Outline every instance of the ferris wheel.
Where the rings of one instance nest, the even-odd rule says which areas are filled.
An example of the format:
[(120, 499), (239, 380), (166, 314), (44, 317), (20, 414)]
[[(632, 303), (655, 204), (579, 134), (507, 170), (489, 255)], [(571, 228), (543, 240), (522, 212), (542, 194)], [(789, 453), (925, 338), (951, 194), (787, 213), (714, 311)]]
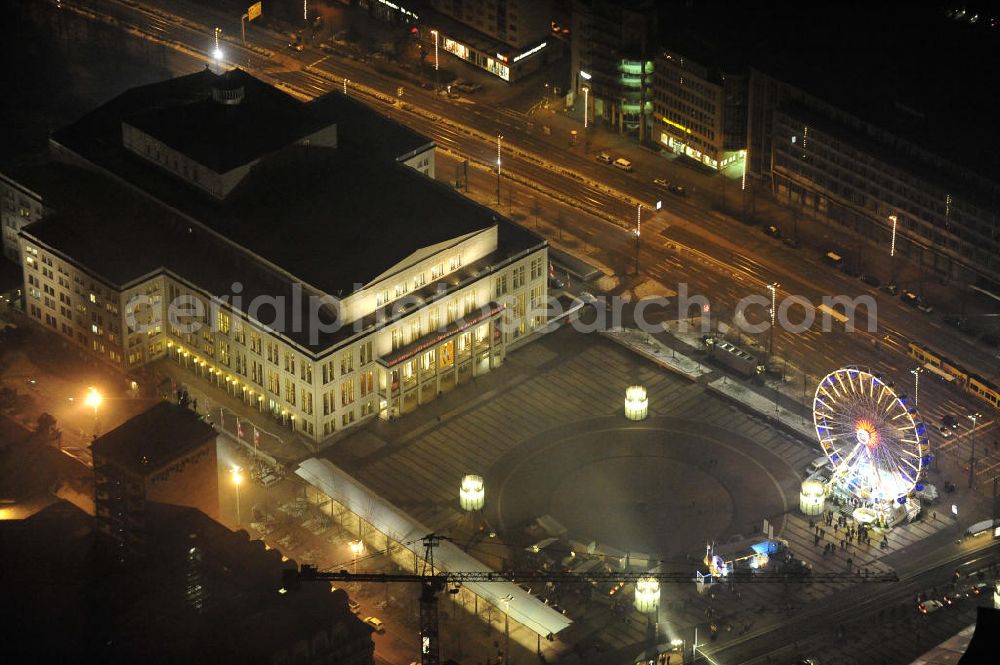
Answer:
[(897, 395), (890, 384), (867, 369), (848, 365), (829, 374), (819, 384), (815, 393), (813, 409), (817, 438), (834, 469), (832, 481), (860, 500), (871, 503), (898, 501), (902, 503), (919, 482), (930, 459), (924, 425), (915, 418), (916, 409), (909, 406), (905, 395)]

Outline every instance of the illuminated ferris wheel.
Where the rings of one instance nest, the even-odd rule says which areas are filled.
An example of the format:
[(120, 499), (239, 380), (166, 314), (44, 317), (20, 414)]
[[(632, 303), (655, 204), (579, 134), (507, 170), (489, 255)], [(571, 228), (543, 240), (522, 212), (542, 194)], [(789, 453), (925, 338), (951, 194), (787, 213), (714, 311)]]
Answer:
[(863, 368), (848, 365), (829, 374), (819, 383), (815, 394), (813, 410), (817, 437), (834, 470), (832, 481), (860, 500), (871, 503), (899, 501), (903, 503), (921, 478), (930, 458), (924, 425), (915, 418), (916, 409), (907, 405), (905, 396), (896, 394), (891, 386), (878, 376)]

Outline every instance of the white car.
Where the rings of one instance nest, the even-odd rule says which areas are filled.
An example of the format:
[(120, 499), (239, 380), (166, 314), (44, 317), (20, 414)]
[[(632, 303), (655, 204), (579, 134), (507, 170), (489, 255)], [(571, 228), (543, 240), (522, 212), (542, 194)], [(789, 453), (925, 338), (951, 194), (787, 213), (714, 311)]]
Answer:
[(918, 605), (918, 610), (925, 615), (934, 613), (944, 607), (940, 601), (936, 600), (929, 600)]
[(364, 619), (364, 622), (370, 626), (378, 633), (384, 633), (385, 631), (384, 623), (376, 617), (368, 617)]

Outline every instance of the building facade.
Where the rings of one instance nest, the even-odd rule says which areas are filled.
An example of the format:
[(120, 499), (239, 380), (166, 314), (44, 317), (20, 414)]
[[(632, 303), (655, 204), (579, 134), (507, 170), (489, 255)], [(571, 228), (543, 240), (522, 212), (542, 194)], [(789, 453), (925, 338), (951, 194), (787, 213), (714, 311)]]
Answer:
[[(53, 138), (66, 180), (81, 188), (74, 209), (21, 231), (27, 314), (106, 363), (130, 372), (164, 357), (316, 442), (374, 417), (397, 417), (468, 379), (502, 365), (509, 346), (521, 343), (546, 322), (548, 247), (543, 240), (433, 181), (433, 145), (407, 131), (393, 149), (393, 130), (403, 131), (377, 115), (348, 106), (342, 98), (334, 104), (358, 145), (299, 142), (259, 161), (228, 199), (216, 204), (210, 192), (192, 200), (190, 185), (173, 171), (165, 181), (160, 157), (125, 145), (112, 156), (126, 165), (146, 164), (142, 182), (127, 187), (106, 177), (106, 171), (125, 178), (129, 172), (108, 156), (88, 152), (88, 142), (70, 131)], [(375, 132), (392, 155), (361, 157), (372, 136)], [(301, 188), (301, 208), (290, 210), (281, 186)], [(248, 81), (247, 101), (271, 93)], [(333, 131), (309, 125), (307, 135), (332, 137)], [(363, 195), (384, 191), (407, 191), (407, 198)], [(144, 219), (143, 233), (137, 235), (131, 219)], [(275, 219), (282, 219), (282, 234), (272, 238)], [(199, 90), (212, 80), (186, 82)], [(360, 183), (380, 183), (373, 191)]]
[(647, 137), (653, 112), (653, 89), (654, 55), (658, 50), (655, 39), (657, 26), (656, 5), (649, 0), (576, 0), (573, 4), (571, 30), (571, 76), (575, 99), (584, 99), (589, 106), (590, 118), (600, 119), (620, 133), (635, 132), (642, 141)]
[(160, 402), (147, 411), (131, 419), (117, 428), (95, 439), (92, 446), (95, 483), (95, 502), (97, 531), (117, 560), (122, 562), (148, 554), (146, 537), (147, 507), (152, 502), (196, 508), (210, 517), (218, 518), (218, 472), (216, 448), (217, 432), (190, 410), (167, 402)]
[(552, 36), (553, 10), (551, 0), (485, 0), (481, 2), (469, 0), (431, 0), (432, 11), (422, 13), (423, 19), (419, 29), (421, 38), (431, 57), (439, 60), (449, 54), (473, 65), (509, 83), (518, 81), (561, 55), (560, 45)]
[(0, 173), (0, 228), (2, 228), (2, 245), (3, 253), (6, 258), (20, 265), (21, 261), (18, 234), (23, 227), (42, 218), (44, 209), (41, 196), (26, 185), (16, 179)]
[(704, 66), (674, 51), (665, 50), (656, 61), (654, 80), (654, 127), (652, 139), (675, 153), (684, 155), (713, 169), (720, 170), (741, 161), (745, 151), (748, 77), (736, 71), (731, 73)]
[(882, 256), (887, 258), (892, 241), (893, 217), (896, 221), (896, 253), (916, 266), (952, 278), (984, 279), (993, 284), (1000, 283), (1000, 222), (995, 201), (1000, 200), (1000, 186), (940, 157), (925, 148), (756, 69), (751, 74), (748, 125), (749, 172), (764, 178), (779, 200), (836, 223), (843, 230), (865, 241), (862, 245), (850, 239), (843, 242), (858, 247), (858, 270), (864, 270), (863, 246), (874, 246), (867, 259), (871, 261), (880, 246)]

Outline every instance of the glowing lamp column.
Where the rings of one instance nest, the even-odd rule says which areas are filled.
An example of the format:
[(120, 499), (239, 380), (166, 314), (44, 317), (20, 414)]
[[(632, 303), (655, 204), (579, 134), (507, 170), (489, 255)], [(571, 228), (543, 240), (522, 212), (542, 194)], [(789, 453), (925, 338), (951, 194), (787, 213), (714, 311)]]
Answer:
[(460, 489), (460, 504), (462, 509), (469, 512), (481, 510), (484, 506), (485, 500), (485, 494), (484, 481), (481, 476), (469, 474), (463, 477)]
[(642, 386), (629, 386), (626, 391), (625, 404), (625, 415), (627, 419), (634, 421), (644, 420), (648, 414), (648, 401), (646, 389)]
[(800, 510), (804, 515), (811, 516), (819, 515), (823, 513), (825, 508), (825, 488), (822, 482), (813, 479), (803, 481), (801, 485), (800, 494)]
[(637, 579), (635, 589), (635, 606), (638, 611), (645, 613), (652, 613), (657, 611), (660, 598), (660, 584), (656, 579)]

